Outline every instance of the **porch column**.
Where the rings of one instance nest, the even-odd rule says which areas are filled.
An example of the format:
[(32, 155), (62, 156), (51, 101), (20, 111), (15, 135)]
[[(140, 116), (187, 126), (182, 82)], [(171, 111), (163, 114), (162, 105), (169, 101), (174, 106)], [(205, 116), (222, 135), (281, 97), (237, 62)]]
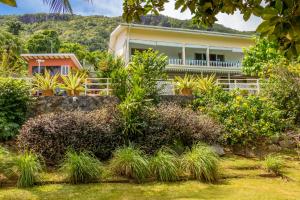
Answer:
[(207, 47), (206, 54), (207, 65), (209, 68), (210, 64), (210, 55), (209, 57), (210, 53), (209, 47)]
[(186, 63), (186, 57), (185, 44), (183, 44), (182, 49), (182, 64), (185, 65)]

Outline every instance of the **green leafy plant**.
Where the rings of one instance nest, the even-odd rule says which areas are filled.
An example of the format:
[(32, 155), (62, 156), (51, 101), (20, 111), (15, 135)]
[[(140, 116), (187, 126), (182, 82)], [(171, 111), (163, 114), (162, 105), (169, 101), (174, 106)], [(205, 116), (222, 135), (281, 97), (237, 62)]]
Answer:
[(117, 175), (126, 176), (124, 177), (132, 178), (139, 182), (143, 182), (147, 177), (149, 174), (149, 162), (148, 160), (141, 150), (138, 149), (131, 145), (130, 145), (126, 147), (119, 148), (114, 152), (113, 157), (110, 164), (112, 171)]
[(79, 96), (80, 92), (84, 91), (84, 87), (81, 85), (83, 84), (86, 77), (86, 75), (81, 73), (78, 71), (75, 73), (70, 71), (67, 76), (61, 76), (62, 80), (63, 80), (63, 84), (59, 84), (59, 87), (62, 89), (66, 90), (68, 95), (71, 96)]
[(188, 75), (186, 74), (183, 78), (179, 76), (177, 76), (174, 78), (175, 90), (179, 92), (182, 95), (188, 95), (186, 96), (192, 95), (193, 91), (195, 90), (196, 84), (196, 80), (192, 75)]
[(195, 84), (196, 91), (200, 93), (205, 93), (212, 88), (215, 87), (216, 83), (216, 79), (215, 75), (203, 76), (202, 74), (202, 76), (197, 78)]
[(38, 176), (39, 174), (42, 170), (42, 166), (37, 155), (31, 152), (25, 152), (16, 158), (16, 167), (15, 172), (18, 176), (18, 180), (17, 185), (19, 187), (30, 187), (34, 186), (34, 185), (38, 179)]
[(188, 151), (183, 155), (182, 160), (182, 166), (183, 170), (193, 178), (204, 182), (213, 182), (217, 181), (218, 177), (218, 155), (209, 147), (203, 144), (197, 144), (192, 147), (190, 151)]
[(58, 87), (58, 81), (59, 75), (58, 73), (52, 76), (51, 77), (50, 73), (46, 70), (44, 74), (38, 74), (38, 73), (34, 75), (33, 80), (33, 87), (37, 90), (38, 90), (42, 91), (42, 95), (45, 96), (53, 96), (56, 88)]
[(101, 164), (99, 160), (92, 155), (91, 153), (85, 152), (81, 152), (77, 153), (73, 150), (69, 150), (66, 154), (65, 158), (62, 164), (61, 169), (66, 175), (67, 173), (67, 180), (71, 183), (73, 184), (86, 183), (92, 182), (100, 179), (102, 172)]
[(150, 166), (151, 172), (157, 180), (165, 182), (174, 181), (179, 180), (179, 169), (180, 167), (178, 158), (177, 158), (175, 153), (170, 150), (160, 149), (155, 155), (155, 156), (150, 159)]
[(31, 101), (29, 85), (26, 81), (9, 78), (0, 78), (0, 140), (7, 140), (13, 137), (17, 134), (20, 127), (26, 119), (26, 115), (28, 111)]
[(283, 163), (283, 159), (282, 161), (281, 157), (272, 155), (268, 155), (265, 159), (264, 164), (267, 171), (272, 173), (276, 175), (281, 175), (282, 173)]

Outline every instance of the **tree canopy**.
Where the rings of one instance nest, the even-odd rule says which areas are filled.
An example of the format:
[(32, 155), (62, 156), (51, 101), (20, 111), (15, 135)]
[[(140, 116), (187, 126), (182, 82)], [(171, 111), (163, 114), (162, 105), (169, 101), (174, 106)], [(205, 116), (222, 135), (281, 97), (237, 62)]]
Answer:
[(46, 30), (38, 32), (31, 36), (27, 42), (27, 47), (30, 53), (57, 53), (60, 47), (60, 41), (58, 37), (58, 33), (56, 31), (50, 30)]

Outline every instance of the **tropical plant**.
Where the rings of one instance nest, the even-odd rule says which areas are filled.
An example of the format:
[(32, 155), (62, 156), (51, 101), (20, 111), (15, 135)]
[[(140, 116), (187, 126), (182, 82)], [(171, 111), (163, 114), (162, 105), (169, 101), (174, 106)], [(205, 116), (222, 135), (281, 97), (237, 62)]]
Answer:
[(180, 167), (178, 158), (176, 156), (175, 152), (169, 149), (160, 149), (155, 155), (155, 156), (150, 159), (150, 168), (151, 172), (157, 180), (165, 182), (174, 181), (179, 180), (179, 169)]
[(125, 176), (129, 178), (132, 178), (139, 182), (141, 182), (145, 180), (149, 174), (149, 162), (147, 158), (145, 156), (142, 151), (136, 148), (132, 145), (130, 143), (130, 145), (126, 147), (126, 146), (119, 148), (114, 152), (113, 157), (110, 164), (112, 171), (117, 175)]
[(217, 181), (218, 177), (218, 156), (209, 146), (199, 143), (195, 145), (190, 150), (185, 153), (182, 158), (182, 169), (192, 178), (205, 182), (213, 182)]
[(26, 119), (26, 117), (31, 101), (29, 84), (23, 80), (19, 80), (11, 78), (0, 78), (0, 140), (5, 140), (9, 139), (13, 137), (17, 134), (20, 127)]
[(278, 156), (270, 155), (268, 155), (265, 159), (264, 164), (267, 171), (272, 173), (276, 175), (280, 175), (282, 174), (283, 162), (282, 158)]
[(86, 46), (84, 46), (78, 43), (66, 42), (64, 44), (63, 42), (60, 46), (59, 52), (62, 53), (74, 53), (78, 59), (82, 64), (86, 64), (83, 62), (86, 60), (89, 53)]
[(28, 40), (26, 46), (27, 44), (27, 48), (30, 53), (57, 53), (60, 47), (60, 43), (59, 36), (57, 32), (53, 30), (43, 30), (33, 34)]
[(52, 76), (46, 69), (44, 74), (42, 74), (36, 73), (33, 78), (33, 82), (32, 80), (33, 86), (34, 88), (39, 91), (42, 91), (42, 95), (45, 96), (53, 96), (58, 86), (58, 81), (59, 75), (58, 73)]
[(195, 84), (196, 91), (200, 93), (205, 93), (210, 90), (211, 90), (211, 88), (215, 87), (216, 83), (216, 79), (215, 75), (203, 76), (202, 74), (202, 76), (197, 78)]
[[(182, 12), (189, 10), (193, 17), (193, 22), (199, 24), (206, 26), (212, 26), (217, 20), (216, 15), (220, 13), (233, 14), (237, 11), (240, 11), (245, 21), (249, 20), (252, 14), (263, 19), (256, 31), (260, 34), (261, 38), (267, 37), (277, 42), (278, 42), (280, 48), (290, 57), (299, 55), (300, 50), (299, 46), (300, 38), (299, 21), (298, 19), (300, 15), (300, 0), (254, 0), (236, 1), (234, 2), (230, 0), (191, 0), (187, 1), (181, 0), (175, 0), (175, 9)], [(137, 0), (133, 1), (129, 0), (124, 0), (123, 5), (123, 18), (128, 22), (140, 20), (140, 16), (146, 15), (150, 13), (159, 14), (159, 12), (163, 11), (168, 0)]]
[(35, 184), (39, 177), (38, 176), (39, 174), (42, 170), (42, 166), (37, 155), (32, 153), (33, 152), (25, 152), (16, 158), (16, 167), (15, 172), (18, 176), (18, 180), (17, 185), (19, 187), (31, 187)]
[(88, 183), (99, 180), (101, 176), (102, 172), (101, 164), (99, 160), (92, 155), (91, 153), (85, 152), (83, 151), (78, 153), (73, 150), (68, 150), (65, 156), (65, 158), (62, 164), (61, 169), (67, 176), (67, 179), (70, 183), (75, 184), (84, 183)]
[(185, 74), (185, 76), (183, 78), (179, 76), (177, 76), (174, 78), (175, 90), (179, 92), (180, 94), (189, 96), (190, 94), (191, 96), (195, 88), (196, 84), (196, 79), (191, 75)]
[(84, 91), (84, 87), (82, 86), (85, 80), (86, 76), (87, 75), (83, 74), (78, 71), (75, 73), (70, 71), (67, 76), (61, 76), (62, 80), (63, 80), (63, 84), (59, 84), (59, 87), (64, 90), (66, 90), (68, 95), (71, 96), (79, 96), (80, 92)]

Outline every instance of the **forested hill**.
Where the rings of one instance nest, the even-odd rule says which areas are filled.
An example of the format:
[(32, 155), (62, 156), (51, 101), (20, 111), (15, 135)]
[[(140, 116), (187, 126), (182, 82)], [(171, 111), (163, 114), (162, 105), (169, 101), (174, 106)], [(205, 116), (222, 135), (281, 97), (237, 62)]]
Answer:
[[(68, 15), (46, 14), (25, 14), (27, 15), (13, 16), (0, 16), (0, 23), (1, 29), (5, 29), (9, 21), (20, 21), (23, 29), (20, 34), (21, 38), (25, 40), (36, 31), (48, 29), (55, 30), (59, 33), (61, 41), (76, 42), (85, 45), (91, 50), (105, 50), (108, 44), (109, 36), (113, 29), (117, 27), (122, 21), (121, 17), (90, 16)], [(143, 18), (141, 24), (150, 25), (170, 27), (206, 30), (230, 33), (240, 33), (247, 34), (250, 32), (241, 32), (223, 26), (219, 24), (215, 24), (211, 29), (206, 29), (193, 24), (191, 20), (180, 20), (160, 15), (161, 16), (147, 16)]]

